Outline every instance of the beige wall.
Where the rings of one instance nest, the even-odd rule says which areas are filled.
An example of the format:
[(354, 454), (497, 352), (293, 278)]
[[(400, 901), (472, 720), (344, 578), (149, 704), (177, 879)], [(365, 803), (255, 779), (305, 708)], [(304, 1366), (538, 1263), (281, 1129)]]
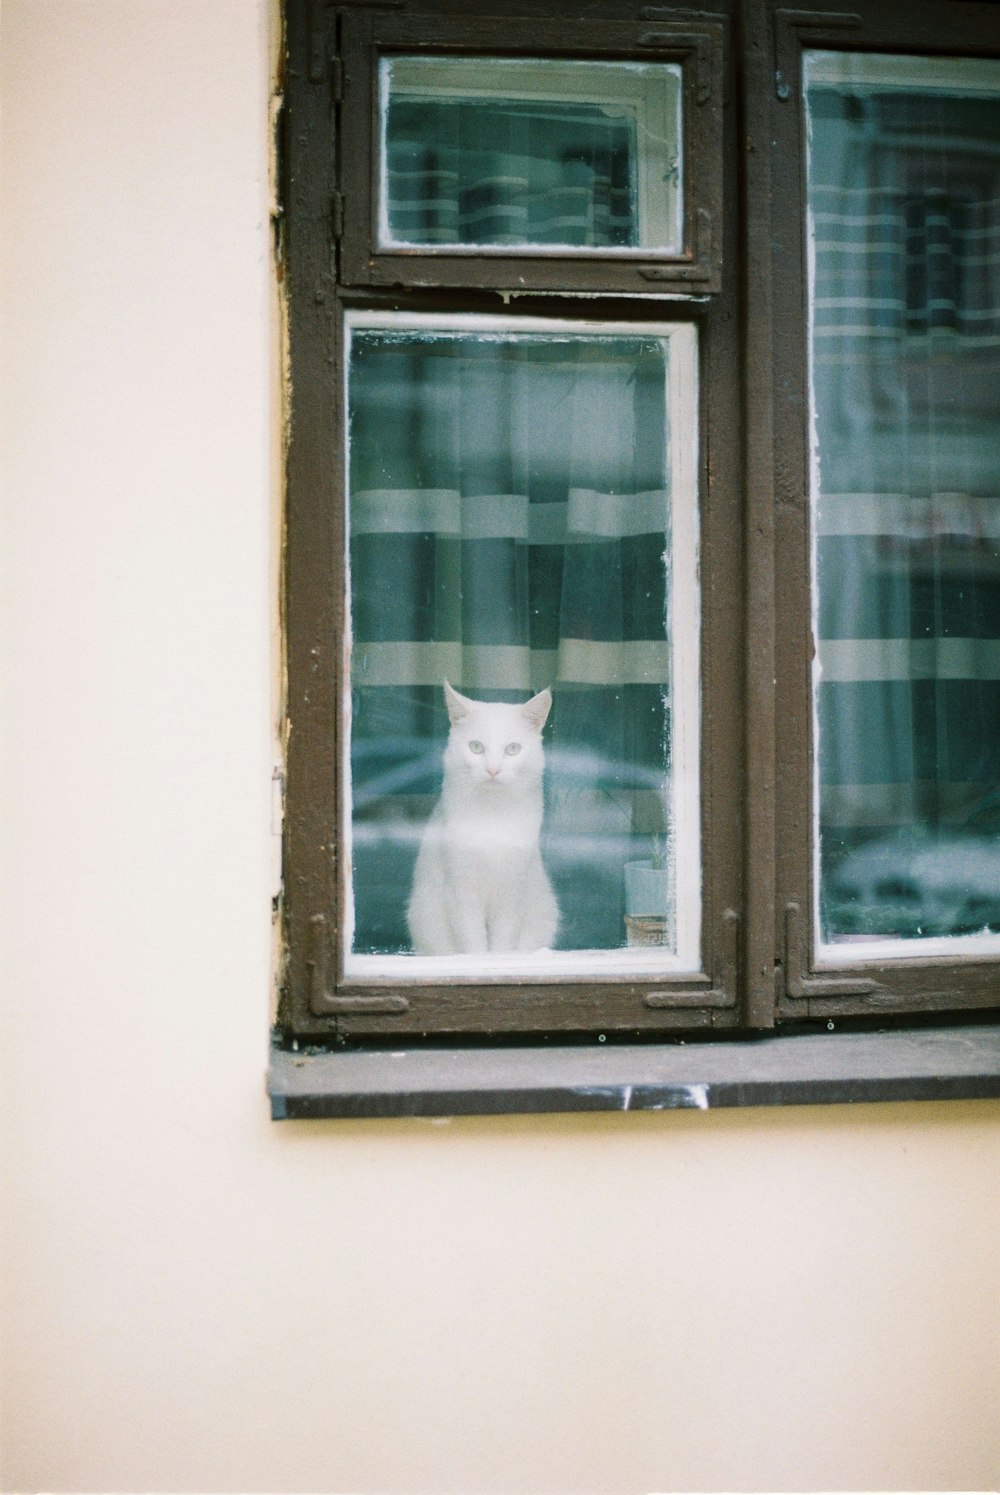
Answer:
[(269, 818), (274, 470), (266, 169), (267, 13), (263, 0), (3, 0), (6, 573), (5, 840), (3, 1489), (17, 1490), (646, 1492), (651, 1490), (984, 1489), (1000, 1482), (998, 1107), (989, 1103), (711, 1114), (272, 1126), (263, 1095), (273, 857)]

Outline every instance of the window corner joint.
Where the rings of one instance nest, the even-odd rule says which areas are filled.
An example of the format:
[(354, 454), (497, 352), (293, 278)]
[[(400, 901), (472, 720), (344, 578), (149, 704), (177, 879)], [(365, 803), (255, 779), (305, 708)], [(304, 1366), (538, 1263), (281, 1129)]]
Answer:
[(785, 962), (784, 971), (785, 993), (788, 998), (799, 1001), (815, 997), (837, 997), (868, 996), (879, 990), (878, 984), (869, 978), (828, 978), (806, 973), (805, 954), (802, 941), (801, 918), (801, 905), (797, 902), (788, 902), (785, 908)]

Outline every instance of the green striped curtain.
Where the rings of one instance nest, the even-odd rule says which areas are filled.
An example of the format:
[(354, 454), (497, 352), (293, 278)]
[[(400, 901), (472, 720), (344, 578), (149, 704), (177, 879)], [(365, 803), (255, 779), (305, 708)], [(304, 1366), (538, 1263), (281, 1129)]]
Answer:
[(599, 247), (627, 246), (639, 243), (634, 180), (636, 145), (634, 121), (610, 117), (598, 104), (518, 101), (511, 99), (392, 99), (389, 108), (387, 150), (388, 223), (392, 240), (422, 244), (536, 244)]
[(810, 129), (809, 198), (812, 245), (812, 371), (816, 445), (815, 518), (820, 682), (818, 689), (822, 918), (825, 938), (916, 937), (1000, 929), (1000, 529), (1000, 66), (983, 82), (983, 64), (814, 54), (808, 101)]
[(357, 952), (406, 949), (404, 913), (419, 832), (440, 787), (440, 751), (447, 733), (442, 680), (477, 698), (514, 701), (551, 685), (555, 701), (547, 733), (546, 857), (563, 912), (560, 944), (565, 948), (617, 947), (623, 943), (622, 865), (666, 831), (663, 803), (668, 760), (667, 521), (666, 345), (658, 338), (434, 332), (369, 327), (353, 333), (349, 388), (353, 851)]

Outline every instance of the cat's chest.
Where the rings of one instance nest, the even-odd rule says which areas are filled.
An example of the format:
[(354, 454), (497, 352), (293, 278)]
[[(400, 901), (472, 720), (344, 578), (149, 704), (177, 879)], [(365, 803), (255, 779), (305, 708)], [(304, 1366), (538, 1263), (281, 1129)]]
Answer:
[(496, 804), (491, 803), (467, 805), (446, 816), (444, 833), (453, 846), (485, 870), (501, 865), (513, 855), (529, 851), (537, 844), (541, 818), (540, 811), (531, 806), (502, 803), (498, 795)]

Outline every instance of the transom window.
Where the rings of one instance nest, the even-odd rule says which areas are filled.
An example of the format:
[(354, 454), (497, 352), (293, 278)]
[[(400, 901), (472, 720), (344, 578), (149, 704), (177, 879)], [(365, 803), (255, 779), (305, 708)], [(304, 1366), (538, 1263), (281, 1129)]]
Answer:
[(475, 253), (517, 246), (518, 252), (632, 250), (645, 255), (652, 250), (677, 255), (682, 249), (681, 65), (656, 63), (388, 56), (379, 65), (380, 120), (378, 202), (380, 247), (439, 246)]

